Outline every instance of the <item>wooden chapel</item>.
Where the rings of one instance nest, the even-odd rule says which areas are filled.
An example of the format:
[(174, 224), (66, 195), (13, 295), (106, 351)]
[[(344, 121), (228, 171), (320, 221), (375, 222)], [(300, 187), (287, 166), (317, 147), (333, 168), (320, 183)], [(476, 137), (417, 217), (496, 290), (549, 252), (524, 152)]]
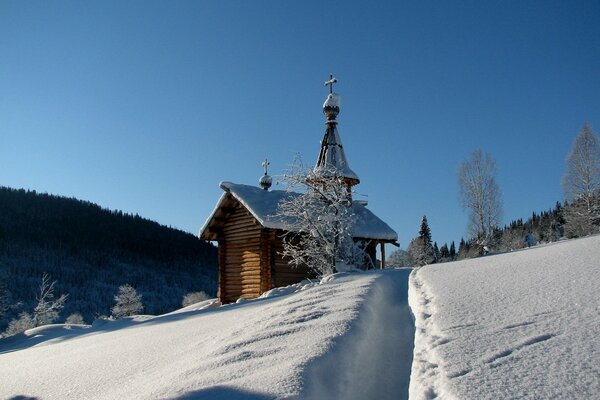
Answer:
[[(299, 195), (282, 190), (270, 190), (272, 180), (267, 171), (268, 162), (264, 160), (265, 173), (259, 181), (261, 187), (227, 182), (219, 183), (223, 193), (211, 215), (207, 219), (200, 231), (199, 238), (218, 242), (218, 296), (222, 303), (234, 302), (241, 298), (252, 299), (273, 288), (296, 283), (313, 275), (307, 267), (292, 267), (281, 255), (286, 224), (276, 215), (279, 202), (288, 197)], [(337, 80), (331, 76), (325, 84), (330, 86), (330, 92), (323, 106), (323, 111), (326, 117), (326, 127), (317, 162), (314, 168), (315, 173), (325, 174), (333, 168), (341, 174), (350, 194), (351, 187), (361, 182), (349, 166), (337, 128), (337, 116), (340, 110), (339, 96), (333, 92), (332, 87)], [(367, 208), (365, 202), (352, 201), (350, 206), (356, 218), (353, 233), (354, 240), (366, 243), (366, 252), (375, 262), (377, 244), (381, 249), (381, 263), (383, 268), (385, 259), (384, 247), (385, 243), (397, 244), (397, 233)]]

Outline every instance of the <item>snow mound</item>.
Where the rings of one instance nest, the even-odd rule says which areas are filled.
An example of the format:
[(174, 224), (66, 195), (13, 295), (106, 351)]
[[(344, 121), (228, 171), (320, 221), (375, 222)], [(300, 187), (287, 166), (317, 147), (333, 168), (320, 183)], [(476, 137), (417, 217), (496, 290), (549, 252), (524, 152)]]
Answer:
[(416, 318), (415, 349), (410, 391), (411, 399), (487, 399), (510, 398), (530, 399), (551, 398), (600, 398), (600, 295), (600, 235), (532, 249), (449, 264), (425, 266), (411, 276), (409, 301)]
[(224, 399), (327, 398), (361, 399), (367, 393), (383, 398), (407, 398), (414, 330), (407, 298), (409, 270), (334, 275), (321, 283), (305, 283), (282, 289), (260, 299), (218, 307), (210, 300), (173, 313), (152, 318), (135, 318), (109, 321), (79, 330), (79, 335), (59, 336), (43, 342), (26, 341), (9, 350), (0, 343), (0, 398), (173, 399)]

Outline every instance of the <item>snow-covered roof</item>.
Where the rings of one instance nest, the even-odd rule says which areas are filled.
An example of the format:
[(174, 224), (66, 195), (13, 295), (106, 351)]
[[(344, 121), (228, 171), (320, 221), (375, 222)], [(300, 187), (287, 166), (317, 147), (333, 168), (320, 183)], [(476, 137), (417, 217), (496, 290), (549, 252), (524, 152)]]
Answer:
[[(294, 222), (278, 215), (278, 204), (284, 199), (299, 195), (299, 193), (276, 190), (267, 191), (255, 186), (225, 182), (221, 182), (220, 186), (225, 192), (218, 202), (216, 207), (204, 224), (200, 231), (200, 237), (209, 226), (213, 217), (229, 193), (247, 209), (264, 228), (284, 230)], [(360, 201), (354, 201), (351, 206), (356, 218), (353, 236), (359, 238), (372, 239), (386, 241), (397, 241), (398, 237), (396, 232), (368, 209)]]

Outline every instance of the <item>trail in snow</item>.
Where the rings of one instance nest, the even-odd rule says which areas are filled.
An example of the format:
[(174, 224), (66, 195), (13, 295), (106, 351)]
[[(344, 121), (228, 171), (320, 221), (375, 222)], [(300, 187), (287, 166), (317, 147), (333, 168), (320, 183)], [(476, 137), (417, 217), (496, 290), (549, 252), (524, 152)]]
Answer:
[(325, 356), (312, 362), (304, 375), (306, 383), (305, 389), (301, 398), (314, 399), (339, 399), (356, 400), (373, 398), (382, 399), (408, 399), (408, 391), (413, 353), (414, 333), (414, 323), (412, 314), (408, 304), (408, 281), (411, 269), (381, 271), (376, 282), (367, 294), (367, 299), (360, 308), (358, 318), (353, 321), (349, 334), (342, 336)]
[(333, 399), (370, 398), (406, 398), (412, 353), (413, 324), (406, 300), (409, 271), (389, 271), (334, 275), (321, 284), (307, 284), (276, 290), (271, 294), (286, 294), (227, 306), (202, 310), (187, 309), (157, 317), (145, 316), (67, 332), (59, 326), (39, 328), (31, 332), (32, 337), (10, 342), (0, 341), (0, 399), (20, 396), (24, 398), (149, 399), (258, 399), (305, 398)]

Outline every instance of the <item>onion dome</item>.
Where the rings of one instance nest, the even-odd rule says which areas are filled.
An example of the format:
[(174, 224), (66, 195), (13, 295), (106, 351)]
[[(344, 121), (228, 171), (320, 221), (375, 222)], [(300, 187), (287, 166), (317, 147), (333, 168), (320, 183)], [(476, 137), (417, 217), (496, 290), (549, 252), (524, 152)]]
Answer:
[(259, 180), (259, 185), (265, 190), (269, 190), (269, 189), (272, 185), (272, 178), (268, 173), (268, 167), (270, 164), (266, 158), (261, 165), (264, 167), (264, 174)]

